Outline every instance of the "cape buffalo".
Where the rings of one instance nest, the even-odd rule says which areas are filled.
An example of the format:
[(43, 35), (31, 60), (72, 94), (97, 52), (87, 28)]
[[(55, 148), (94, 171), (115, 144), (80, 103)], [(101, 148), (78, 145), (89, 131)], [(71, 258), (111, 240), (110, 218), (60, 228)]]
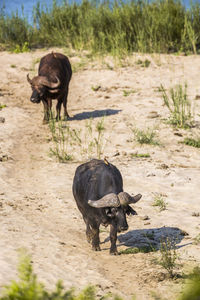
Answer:
[(30, 101), (34, 103), (40, 103), (42, 100), (44, 107), (44, 118), (43, 123), (48, 123), (51, 112), (52, 103), (52, 99), (57, 99), (57, 103), (56, 108), (57, 113), (56, 120), (60, 119), (61, 104), (63, 103), (64, 111), (64, 117), (69, 117), (67, 110), (67, 100), (69, 83), (72, 75), (71, 65), (67, 57), (60, 53), (55, 53), (53, 52), (43, 57), (40, 62), (38, 72), (38, 76), (36, 76), (32, 79), (29, 78), (29, 74), (27, 74), (27, 79), (31, 86), (33, 91), (31, 96)]
[(123, 191), (123, 184), (122, 177), (119, 170), (113, 165), (105, 160), (100, 160), (94, 159), (79, 166), (76, 170), (73, 182), (73, 194), (77, 205), (82, 215), (86, 225), (86, 235), (88, 242), (91, 242), (93, 250), (100, 251), (99, 228), (100, 224), (105, 226), (110, 225), (110, 239), (111, 243), (110, 254), (118, 254), (116, 245), (117, 233), (128, 229), (128, 226), (126, 218), (126, 214), (138, 214), (128, 205), (137, 202), (143, 196), (139, 194), (134, 197)]

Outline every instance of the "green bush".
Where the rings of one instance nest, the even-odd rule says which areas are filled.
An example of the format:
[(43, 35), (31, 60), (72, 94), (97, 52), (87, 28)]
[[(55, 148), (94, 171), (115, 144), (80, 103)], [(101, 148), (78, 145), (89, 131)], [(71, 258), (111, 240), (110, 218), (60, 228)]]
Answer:
[(65, 291), (61, 281), (58, 281), (54, 290), (49, 292), (45, 289), (44, 285), (38, 282), (37, 276), (33, 272), (33, 268), (31, 262), (30, 256), (22, 252), (18, 268), (19, 280), (17, 281), (13, 281), (8, 285), (5, 288), (1, 297), (0, 295), (0, 300), (95, 300), (96, 298), (95, 291), (94, 287), (90, 286), (86, 288), (80, 293), (76, 296), (73, 289)]
[[(97, 1), (83, 0), (78, 4), (72, 1), (71, 3), (65, 2), (59, 6), (54, 0), (51, 8), (44, 7), (38, 2), (32, 13), (33, 25), (29, 25), (26, 18), (22, 17), (16, 12), (10, 17), (5, 15), (4, 8), (0, 13), (0, 43), (7, 45), (9, 47), (18, 45), (22, 47), (26, 41), (30, 47), (45, 46), (61, 46), (72, 47), (76, 49), (88, 49), (96, 53), (109, 53), (120, 56), (134, 51), (145, 52), (161, 52), (165, 53), (181, 51), (197, 53), (200, 42), (200, 22), (199, 13), (200, 7), (199, 3), (191, 3), (190, 9), (186, 9), (180, 0), (127, 1), (122, 3), (120, 0), (112, 1)], [(150, 62), (146, 60), (143, 65), (147, 68)]]

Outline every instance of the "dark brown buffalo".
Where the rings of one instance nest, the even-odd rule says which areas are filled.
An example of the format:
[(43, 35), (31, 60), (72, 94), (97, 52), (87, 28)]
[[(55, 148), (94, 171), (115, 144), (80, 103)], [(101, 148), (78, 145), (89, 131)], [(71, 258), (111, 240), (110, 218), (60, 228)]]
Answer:
[(91, 242), (93, 250), (100, 251), (99, 228), (100, 224), (105, 226), (110, 225), (110, 239), (111, 243), (110, 254), (118, 254), (116, 245), (117, 233), (128, 229), (128, 226), (126, 218), (126, 214), (138, 214), (129, 205), (129, 204), (138, 202), (142, 196), (139, 194), (134, 197), (123, 191), (123, 184), (122, 177), (118, 169), (113, 165), (106, 161), (94, 159), (79, 166), (76, 170), (73, 183), (73, 194), (77, 205), (81, 213), (86, 224), (86, 235), (88, 242)]
[(72, 74), (71, 66), (69, 61), (67, 57), (60, 53), (53, 53), (48, 54), (42, 58), (39, 65), (38, 76), (36, 76), (32, 79), (29, 78), (29, 74), (27, 75), (27, 79), (31, 86), (33, 91), (31, 96), (30, 101), (34, 103), (40, 103), (42, 100), (44, 107), (44, 118), (43, 123), (48, 123), (51, 112), (52, 103), (52, 99), (57, 99), (56, 112), (57, 110), (56, 120), (60, 119), (61, 104), (63, 103), (64, 111), (64, 116), (65, 118), (69, 117), (67, 110), (67, 100), (69, 84)]

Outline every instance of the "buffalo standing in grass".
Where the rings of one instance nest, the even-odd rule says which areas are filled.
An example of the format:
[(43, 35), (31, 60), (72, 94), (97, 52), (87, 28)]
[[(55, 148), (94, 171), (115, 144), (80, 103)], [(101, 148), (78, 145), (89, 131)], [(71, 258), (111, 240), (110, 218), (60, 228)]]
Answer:
[(100, 251), (99, 228), (100, 224), (106, 226), (110, 224), (110, 239), (111, 243), (110, 254), (118, 254), (116, 245), (117, 233), (128, 229), (128, 226), (126, 218), (126, 214), (138, 214), (128, 205), (137, 202), (142, 196), (139, 194), (134, 197), (123, 191), (123, 184), (122, 177), (118, 169), (113, 165), (106, 161), (94, 159), (79, 166), (76, 170), (73, 183), (73, 194), (79, 209), (83, 216), (83, 218), (86, 224), (86, 235), (88, 242), (91, 242), (93, 250)]
[(53, 53), (48, 54), (42, 58), (39, 65), (38, 76), (36, 76), (32, 79), (29, 78), (29, 74), (27, 75), (27, 79), (31, 86), (33, 91), (31, 96), (30, 101), (34, 103), (40, 103), (42, 100), (44, 107), (44, 118), (43, 123), (47, 123), (51, 114), (52, 99), (57, 99), (56, 112), (57, 110), (56, 120), (60, 119), (61, 104), (63, 103), (64, 111), (64, 116), (65, 118), (69, 117), (67, 110), (67, 100), (69, 84), (72, 74), (71, 66), (69, 60), (65, 55), (59, 53), (55, 53), (51, 52)]

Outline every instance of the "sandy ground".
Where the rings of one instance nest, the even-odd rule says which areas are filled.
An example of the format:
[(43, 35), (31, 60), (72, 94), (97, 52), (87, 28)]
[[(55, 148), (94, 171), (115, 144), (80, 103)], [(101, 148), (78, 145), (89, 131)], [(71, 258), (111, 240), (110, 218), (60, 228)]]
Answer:
[[(90, 62), (73, 74), (68, 101), (68, 111), (72, 118), (68, 121), (71, 128), (86, 130), (86, 123), (92, 116), (95, 125), (106, 114), (104, 121), (105, 130), (103, 143), (105, 144), (103, 156), (118, 167), (123, 176), (125, 191), (135, 194), (140, 192), (143, 196), (134, 208), (139, 215), (128, 218), (129, 230), (118, 236), (118, 247), (119, 251), (128, 247), (151, 245), (158, 245), (161, 238), (173, 237), (176, 243), (180, 266), (178, 272), (200, 264), (200, 244), (195, 244), (194, 239), (200, 231), (200, 153), (198, 149), (179, 143), (187, 136), (199, 135), (200, 103), (196, 96), (200, 94), (200, 83), (199, 78), (200, 56), (146, 55), (134, 55), (119, 67), (110, 59)], [(30, 103), (31, 88), (25, 78), (28, 71), (31, 77), (37, 73), (38, 62), (40, 58), (51, 50), (39, 51), (21, 54), (0, 53), (1, 76), (0, 87), (0, 103), (8, 106), (0, 111), (1, 122), (0, 127), (0, 284), (1, 288), (11, 280), (17, 278), (18, 249), (26, 248), (31, 255), (35, 272), (48, 289), (52, 289), (58, 279), (62, 279), (66, 288), (75, 287), (79, 290), (90, 284), (95, 285), (99, 296), (111, 292), (130, 300), (133, 294), (140, 300), (153, 299), (152, 291), (166, 299), (174, 299), (181, 289), (181, 283), (167, 279), (165, 270), (155, 262), (155, 258), (159, 258), (160, 251), (116, 256), (109, 256), (109, 230), (101, 229), (102, 252), (93, 252), (85, 237), (85, 225), (75, 204), (71, 190), (74, 173), (77, 166), (87, 158), (80, 155), (81, 148), (73, 146), (74, 160), (66, 164), (58, 163), (55, 158), (49, 157), (49, 150), (52, 144), (48, 125), (42, 125), (43, 111), (42, 104), (38, 105)], [(189, 130), (175, 129), (166, 122), (169, 112), (163, 102), (159, 88), (162, 83), (166, 89), (188, 82), (188, 94), (194, 105), (196, 127)], [(139, 145), (134, 139), (131, 127), (143, 129), (148, 127), (155, 128), (160, 146)], [(161, 194), (167, 203), (167, 209), (161, 212), (152, 205), (156, 194)], [(82, 65), (82, 58), (70, 54), (70, 61), (76, 69)], [(137, 64), (138, 59), (145, 60), (147, 57), (151, 63), (147, 68)], [(149, 153), (149, 158), (132, 157), (136, 153)], [(125, 96), (126, 91), (131, 92)]]

